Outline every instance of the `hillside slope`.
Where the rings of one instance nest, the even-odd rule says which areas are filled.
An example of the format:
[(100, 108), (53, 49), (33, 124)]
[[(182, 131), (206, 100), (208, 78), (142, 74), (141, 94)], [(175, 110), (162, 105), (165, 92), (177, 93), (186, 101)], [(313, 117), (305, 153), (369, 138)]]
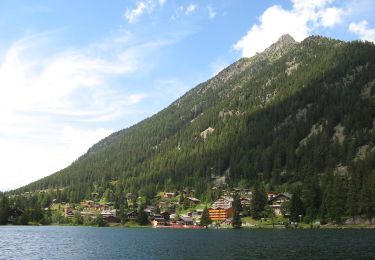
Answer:
[[(105, 187), (115, 180), (115, 190), (134, 192), (152, 198), (156, 191), (176, 189), (188, 186), (194, 188), (199, 197), (209, 197), (212, 185), (211, 176), (225, 176), (229, 185), (251, 186), (256, 180), (268, 183), (276, 189), (288, 189), (301, 184), (304, 190), (325, 190), (324, 184), (337, 174), (349, 180), (355, 175), (360, 189), (367, 178), (374, 175), (375, 157), (375, 47), (372, 43), (354, 42), (344, 42), (314, 35), (297, 44), (288, 34), (263, 52), (251, 58), (243, 58), (221, 71), (218, 75), (194, 88), (159, 113), (129, 128), (113, 134), (96, 144), (70, 166), (54, 174), (14, 191), (15, 193), (52, 188), (63, 188), (70, 200), (79, 200), (99, 187)], [(312, 200), (322, 198), (318, 191)]]

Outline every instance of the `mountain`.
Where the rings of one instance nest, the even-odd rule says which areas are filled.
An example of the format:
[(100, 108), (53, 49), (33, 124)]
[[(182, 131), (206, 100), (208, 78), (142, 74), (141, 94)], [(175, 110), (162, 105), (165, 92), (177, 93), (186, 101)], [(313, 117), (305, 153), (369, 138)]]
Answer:
[(158, 190), (177, 190), (183, 187), (192, 187), (200, 198), (210, 198), (214, 180), (220, 177), (230, 186), (240, 186), (249, 187), (257, 181), (266, 183), (269, 189), (284, 191), (298, 189), (316, 212), (330, 193), (339, 196), (339, 192), (362, 192), (375, 177), (375, 45), (368, 42), (345, 42), (318, 36), (310, 36), (298, 44), (290, 35), (285, 35), (264, 51), (250, 58), (242, 58), (222, 71), (214, 77), (192, 89), (165, 109), (133, 126), (115, 133), (100, 141), (67, 168), (12, 192), (14, 193), (59, 188), (68, 201), (78, 201), (95, 191), (101, 193), (108, 187), (116, 194), (126, 191), (152, 198)]

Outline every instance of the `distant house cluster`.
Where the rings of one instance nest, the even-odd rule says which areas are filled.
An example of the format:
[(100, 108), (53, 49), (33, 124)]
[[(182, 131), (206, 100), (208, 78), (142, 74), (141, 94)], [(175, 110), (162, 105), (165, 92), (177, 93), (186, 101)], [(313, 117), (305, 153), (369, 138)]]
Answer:
[[(155, 207), (150, 205), (144, 208), (149, 223), (156, 227), (199, 227), (203, 211), (200, 200), (193, 196), (194, 191), (184, 191), (180, 194), (173, 192), (165, 192), (160, 195)], [(252, 197), (251, 191), (247, 189), (233, 189), (229, 191), (224, 191), (224, 194), (214, 201), (208, 209), (209, 218), (214, 222), (221, 224), (230, 224), (234, 213), (234, 195), (238, 196), (240, 203), (243, 208), (247, 208), (251, 207)], [(100, 204), (92, 200), (83, 200), (79, 207), (72, 208), (68, 203), (64, 209), (64, 214), (66, 218), (73, 218), (77, 214), (86, 219), (94, 219), (100, 214), (106, 222), (111, 223), (118, 223), (121, 221), (117, 214), (117, 210), (114, 208), (112, 203), (108, 203)], [(283, 215), (282, 207), (285, 202), (290, 200), (290, 195), (287, 194), (270, 192), (267, 194), (269, 207), (273, 209), (275, 215)], [(125, 213), (125, 218), (130, 221), (137, 221), (139, 217), (139, 211), (135, 209)], [(134, 194), (128, 193), (125, 198), (130, 201), (134, 201), (138, 198)], [(182, 213), (176, 210), (177, 207), (183, 207), (188, 209)]]
[(101, 215), (106, 222), (111, 223), (116, 223), (120, 222), (120, 220), (117, 216), (117, 210), (115, 209), (110, 209), (113, 205), (112, 203), (98, 204), (91, 200), (85, 200), (80, 204), (83, 206), (83, 210), (78, 210), (73, 208), (68, 204), (65, 206), (64, 211), (64, 216), (68, 218), (73, 218), (77, 214), (83, 217), (84, 218), (90, 219), (94, 219), (99, 215)]

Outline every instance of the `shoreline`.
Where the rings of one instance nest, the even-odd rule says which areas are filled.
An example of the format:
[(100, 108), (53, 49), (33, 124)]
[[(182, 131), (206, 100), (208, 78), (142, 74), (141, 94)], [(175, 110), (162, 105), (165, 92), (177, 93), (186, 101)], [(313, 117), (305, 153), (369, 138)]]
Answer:
[[(325, 230), (334, 229), (375, 229), (375, 224), (358, 224), (356, 225), (350, 224), (345, 225), (329, 224), (311, 227), (309, 224), (304, 224), (300, 226), (294, 227), (287, 227), (278, 225), (276, 226), (270, 226), (266, 225), (258, 226), (243, 226), (240, 228), (234, 228), (230, 226), (222, 227), (210, 227), (206, 228), (202, 226), (167, 226), (137, 225), (110, 224), (99, 228), (133, 228), (166, 229), (185, 229), (214, 230), (226, 230), (230, 229), (249, 230), (265, 229), (270, 230), (282, 230), (280, 229), (289, 230), (310, 230), (312, 229), (317, 230), (321, 229)], [(99, 227), (94, 225), (85, 225), (63, 224), (54, 223), (49, 225), (32, 224), (28, 225), (12, 225), (10, 224), (1, 226), (12, 226), (16, 227), (19, 226), (39, 226), (46, 227), (50, 226), (65, 227)]]

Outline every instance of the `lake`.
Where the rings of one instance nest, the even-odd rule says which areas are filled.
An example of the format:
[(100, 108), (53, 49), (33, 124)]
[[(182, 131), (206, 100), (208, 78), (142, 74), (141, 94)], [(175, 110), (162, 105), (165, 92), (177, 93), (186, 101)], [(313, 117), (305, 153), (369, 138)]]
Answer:
[(144, 228), (97, 228), (93, 227), (29, 226), (2, 226), (0, 230), (0, 259), (375, 259), (375, 230), (284, 230), (269, 229), (215, 230), (160, 229)]

